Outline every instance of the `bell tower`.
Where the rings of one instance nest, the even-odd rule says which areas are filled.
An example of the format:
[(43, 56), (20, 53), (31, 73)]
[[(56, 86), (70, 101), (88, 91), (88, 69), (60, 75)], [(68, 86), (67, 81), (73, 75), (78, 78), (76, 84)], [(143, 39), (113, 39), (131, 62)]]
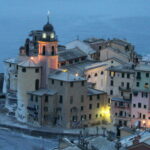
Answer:
[(56, 35), (53, 27), (52, 24), (49, 23), (49, 15), (48, 17), (48, 21), (46, 25), (44, 25), (41, 39), (42, 40), (38, 41), (38, 46), (39, 44), (38, 50), (38, 54), (41, 60), (42, 58), (43, 62), (45, 58), (47, 62), (48, 67), (47, 65), (47, 67), (53, 69), (58, 69), (58, 44), (57, 37)]
[(53, 69), (58, 69), (58, 44), (57, 37), (56, 35), (53, 27), (52, 24), (49, 23), (49, 18), (48, 16), (48, 21), (46, 25), (44, 25), (41, 38), (38, 42), (38, 55), (39, 61), (42, 67), (42, 71), (41, 86), (42, 88), (46, 88), (48, 85), (48, 76), (52, 68)]

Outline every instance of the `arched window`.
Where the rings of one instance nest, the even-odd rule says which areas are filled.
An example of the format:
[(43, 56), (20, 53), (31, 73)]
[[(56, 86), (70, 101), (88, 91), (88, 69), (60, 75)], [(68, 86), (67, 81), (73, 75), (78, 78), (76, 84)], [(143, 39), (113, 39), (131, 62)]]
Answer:
[(43, 45), (42, 54), (43, 55), (45, 55), (46, 51), (46, 47), (44, 46)]
[(39, 79), (36, 79), (35, 82), (35, 90), (38, 90), (39, 88)]
[(55, 52), (55, 48), (56, 47), (52, 46), (52, 54), (51, 52), (52, 56), (54, 56)]

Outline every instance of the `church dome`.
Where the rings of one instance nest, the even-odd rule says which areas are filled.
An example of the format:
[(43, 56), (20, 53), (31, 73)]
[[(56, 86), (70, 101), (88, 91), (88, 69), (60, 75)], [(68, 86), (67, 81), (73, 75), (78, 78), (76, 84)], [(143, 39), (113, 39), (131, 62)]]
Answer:
[(45, 26), (44, 24), (43, 30), (46, 32), (52, 32), (54, 28), (53, 27), (51, 23), (50, 25), (49, 21)]

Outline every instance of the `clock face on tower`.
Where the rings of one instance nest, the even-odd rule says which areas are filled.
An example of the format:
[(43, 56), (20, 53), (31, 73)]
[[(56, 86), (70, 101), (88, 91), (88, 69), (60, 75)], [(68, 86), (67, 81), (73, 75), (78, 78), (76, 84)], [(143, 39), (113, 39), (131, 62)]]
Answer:
[(51, 39), (54, 39), (55, 36), (54, 33), (51, 33), (50, 36)]

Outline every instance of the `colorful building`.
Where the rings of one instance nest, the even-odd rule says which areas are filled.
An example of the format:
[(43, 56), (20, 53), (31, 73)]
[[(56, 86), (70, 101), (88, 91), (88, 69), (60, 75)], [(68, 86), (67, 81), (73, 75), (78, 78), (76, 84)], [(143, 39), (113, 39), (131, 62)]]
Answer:
[(148, 64), (140, 64), (135, 67), (135, 77), (133, 90), (132, 105), (132, 109), (131, 113), (132, 117), (132, 126), (136, 126), (134, 125), (141, 127), (145, 127), (150, 128), (150, 65)]

